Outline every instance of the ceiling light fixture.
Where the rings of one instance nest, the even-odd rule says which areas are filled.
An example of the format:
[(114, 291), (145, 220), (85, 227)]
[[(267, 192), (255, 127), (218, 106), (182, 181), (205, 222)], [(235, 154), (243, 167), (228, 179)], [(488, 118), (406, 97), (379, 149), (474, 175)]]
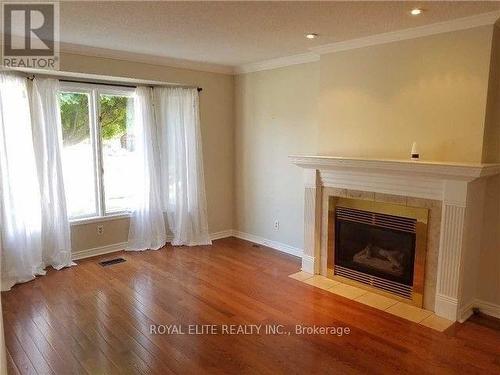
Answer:
[(319, 37), (319, 34), (315, 33), (309, 33), (304, 36), (308, 39), (314, 39)]
[(410, 11), (411, 16), (412, 15), (415, 16), (419, 15), (423, 13), (423, 10), (418, 8), (415, 8)]

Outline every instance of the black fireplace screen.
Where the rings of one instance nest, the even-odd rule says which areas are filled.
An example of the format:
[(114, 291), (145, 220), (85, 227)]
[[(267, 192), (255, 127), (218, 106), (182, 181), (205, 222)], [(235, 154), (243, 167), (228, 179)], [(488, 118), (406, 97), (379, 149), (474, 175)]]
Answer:
[[(414, 261), (415, 254), (416, 236), (414, 232), (398, 229), (397, 222), (398, 217), (384, 215), (384, 221), (390, 224), (386, 226), (369, 224), (365, 222), (357, 222), (355, 218), (337, 212), (335, 220), (335, 264), (354, 270), (410, 286), (413, 284)], [(355, 210), (365, 217), (376, 214)]]

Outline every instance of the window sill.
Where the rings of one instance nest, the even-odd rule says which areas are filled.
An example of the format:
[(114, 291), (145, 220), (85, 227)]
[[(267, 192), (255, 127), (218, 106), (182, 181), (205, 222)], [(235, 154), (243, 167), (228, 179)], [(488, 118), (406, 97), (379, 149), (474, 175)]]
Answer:
[(130, 218), (130, 213), (125, 212), (123, 213), (111, 214), (111, 215), (95, 217), (82, 218), (74, 219), (70, 220), (70, 225), (72, 226), (96, 223), (122, 219)]

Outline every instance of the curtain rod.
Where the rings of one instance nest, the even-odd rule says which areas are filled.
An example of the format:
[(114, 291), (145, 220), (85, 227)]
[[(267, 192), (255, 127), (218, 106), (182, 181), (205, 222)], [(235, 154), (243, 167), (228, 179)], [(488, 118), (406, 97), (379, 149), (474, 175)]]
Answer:
[[(129, 85), (121, 83), (108, 83), (91, 81), (75, 80), (59, 78), (57, 79), (62, 82), (79, 83), (96, 84), (108, 86), (122, 87), (133, 88), (137, 88), (137, 85)], [(32, 80), (36, 77), (34, 76), (36, 75), (26, 76), (27, 79)], [(181, 85), (178, 86), (174, 85), (170, 86), (166, 85), (164, 86), (171, 87), (185, 87)], [(200, 87), (197, 87), (197, 91), (200, 92), (204, 89)], [(156, 86), (153, 85), (147, 85), (147, 86), (152, 88)], [(162, 86), (160, 85), (155, 85), (158, 86)]]

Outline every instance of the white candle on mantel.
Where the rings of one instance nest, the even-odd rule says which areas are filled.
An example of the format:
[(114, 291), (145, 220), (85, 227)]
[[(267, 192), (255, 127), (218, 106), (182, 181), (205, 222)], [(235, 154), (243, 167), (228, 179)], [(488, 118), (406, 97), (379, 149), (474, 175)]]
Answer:
[(415, 142), (413, 142), (412, 146), (411, 155), (411, 159), (414, 160), (419, 160), (419, 153), (417, 147), (417, 143)]

